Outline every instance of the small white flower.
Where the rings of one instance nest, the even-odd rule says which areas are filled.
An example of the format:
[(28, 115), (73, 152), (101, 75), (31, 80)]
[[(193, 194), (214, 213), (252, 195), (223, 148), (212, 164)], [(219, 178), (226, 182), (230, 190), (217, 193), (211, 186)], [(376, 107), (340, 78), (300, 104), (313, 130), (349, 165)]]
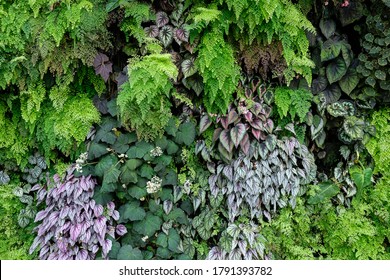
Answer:
[(140, 200), (141, 201), (145, 201), (145, 197), (141, 197)]
[(143, 242), (147, 242), (146, 241), (149, 237), (147, 235), (141, 238)]
[(161, 188), (162, 179), (157, 176), (154, 176), (151, 180), (147, 182), (147, 186), (146, 187), (149, 194), (158, 192)]
[(153, 157), (158, 157), (162, 155), (163, 153), (162, 149), (160, 148), (162, 147), (156, 146), (155, 148), (150, 151), (150, 155)]

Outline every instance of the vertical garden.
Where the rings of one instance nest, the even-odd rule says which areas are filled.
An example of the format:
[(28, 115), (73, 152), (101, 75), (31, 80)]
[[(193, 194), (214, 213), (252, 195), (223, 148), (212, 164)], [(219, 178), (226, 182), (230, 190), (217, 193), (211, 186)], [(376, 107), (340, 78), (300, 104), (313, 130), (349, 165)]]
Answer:
[(390, 0), (144, 0), (0, 0), (0, 259), (246, 259), (390, 259)]

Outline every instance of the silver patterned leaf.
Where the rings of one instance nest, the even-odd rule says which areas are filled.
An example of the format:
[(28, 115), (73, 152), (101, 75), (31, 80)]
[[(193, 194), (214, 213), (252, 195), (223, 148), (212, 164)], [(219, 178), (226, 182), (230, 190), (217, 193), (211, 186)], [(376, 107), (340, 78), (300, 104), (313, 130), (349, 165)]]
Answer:
[(169, 17), (168, 16), (165, 12), (161, 11), (156, 13), (156, 23), (158, 27), (162, 27), (166, 25), (169, 21)]
[(170, 213), (173, 207), (173, 205), (172, 201), (168, 200), (165, 200), (163, 203), (163, 209), (167, 216)]
[(18, 197), (22, 197), (24, 192), (23, 193), (23, 189), (19, 187), (15, 187), (13, 190), (13, 194)]
[(169, 46), (172, 42), (173, 38), (173, 29), (171, 26), (167, 25), (165, 26), (163, 26), (160, 31), (159, 36), (160, 41), (163, 43), (164, 47), (165, 47)]

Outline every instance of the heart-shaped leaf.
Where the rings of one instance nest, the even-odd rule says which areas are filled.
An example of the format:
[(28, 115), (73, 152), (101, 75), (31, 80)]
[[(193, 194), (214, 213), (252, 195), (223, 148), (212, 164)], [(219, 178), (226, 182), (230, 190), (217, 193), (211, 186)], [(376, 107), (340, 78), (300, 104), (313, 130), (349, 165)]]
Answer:
[(230, 136), (236, 148), (238, 147), (241, 141), (246, 134), (246, 129), (244, 124), (240, 123), (238, 124), (230, 130)]
[(144, 28), (145, 34), (149, 37), (155, 38), (159, 36), (159, 30), (158, 26), (154, 25), (151, 25), (151, 26)]
[(185, 78), (189, 77), (196, 73), (197, 72), (197, 68), (194, 62), (194, 58), (190, 58), (182, 61), (181, 65), (181, 69)]
[(169, 21), (169, 17), (168, 16), (165, 12), (161, 11), (159, 12), (157, 12), (156, 17), (156, 23), (158, 27), (162, 27), (166, 25)]
[(209, 116), (206, 114), (202, 116), (200, 120), (199, 127), (199, 132), (200, 134), (204, 132), (211, 124), (211, 120)]
[(96, 74), (101, 76), (103, 78), (106, 83), (107, 81), (111, 72), (112, 74), (112, 62), (109, 61), (109, 59), (106, 55), (102, 53), (98, 53), (94, 60), (94, 63), (93, 63), (95, 71)]
[(338, 58), (330, 63), (326, 68), (326, 74), (330, 84), (334, 84), (333, 83), (338, 81), (346, 74), (347, 70), (346, 64), (345, 63), (343, 59), (339, 57), (340, 58)]
[(351, 68), (349, 68), (347, 72), (339, 82), (340, 87), (342, 90), (344, 92), (349, 95), (356, 87), (357, 86), (359, 82), (359, 78), (355, 69)]
[(335, 32), (336, 30), (336, 24), (334, 20), (330, 19), (323, 19), (323, 17), (320, 21), (320, 24), (319, 24), (321, 31), (328, 40)]
[(159, 34), (159, 38), (165, 47), (166, 47), (172, 43), (173, 37), (173, 29), (171, 26), (167, 25), (162, 27)]
[(226, 129), (222, 131), (219, 137), (220, 142), (222, 145), (229, 153), (232, 152), (234, 144), (232, 140), (230, 135), (230, 131), (227, 129)]

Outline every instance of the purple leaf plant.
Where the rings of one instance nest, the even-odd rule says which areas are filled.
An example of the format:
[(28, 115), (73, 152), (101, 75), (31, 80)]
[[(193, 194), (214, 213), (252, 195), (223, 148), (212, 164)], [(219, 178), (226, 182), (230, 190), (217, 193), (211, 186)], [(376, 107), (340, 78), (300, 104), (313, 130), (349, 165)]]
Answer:
[[(100, 250), (103, 258), (107, 259), (112, 246), (112, 242), (109, 237), (115, 238), (115, 234), (121, 236), (127, 233), (126, 227), (120, 224), (116, 225), (116, 221), (119, 220), (119, 213), (115, 208), (115, 204), (111, 201), (104, 207), (96, 203), (93, 198), (96, 181), (90, 176), (75, 177), (73, 173), (75, 169), (74, 165), (67, 170), (67, 174), (63, 180), (57, 174), (53, 176), (53, 182), (48, 181), (47, 186), (35, 185), (32, 190), (38, 191), (38, 203), (45, 201), (46, 205), (45, 209), (37, 213), (35, 222), (42, 222), (33, 230), (38, 233), (30, 249), (30, 255), (39, 247), (39, 259), (58, 260), (88, 260), (95, 259)], [(53, 186), (49, 189), (48, 190), (48, 186)]]

